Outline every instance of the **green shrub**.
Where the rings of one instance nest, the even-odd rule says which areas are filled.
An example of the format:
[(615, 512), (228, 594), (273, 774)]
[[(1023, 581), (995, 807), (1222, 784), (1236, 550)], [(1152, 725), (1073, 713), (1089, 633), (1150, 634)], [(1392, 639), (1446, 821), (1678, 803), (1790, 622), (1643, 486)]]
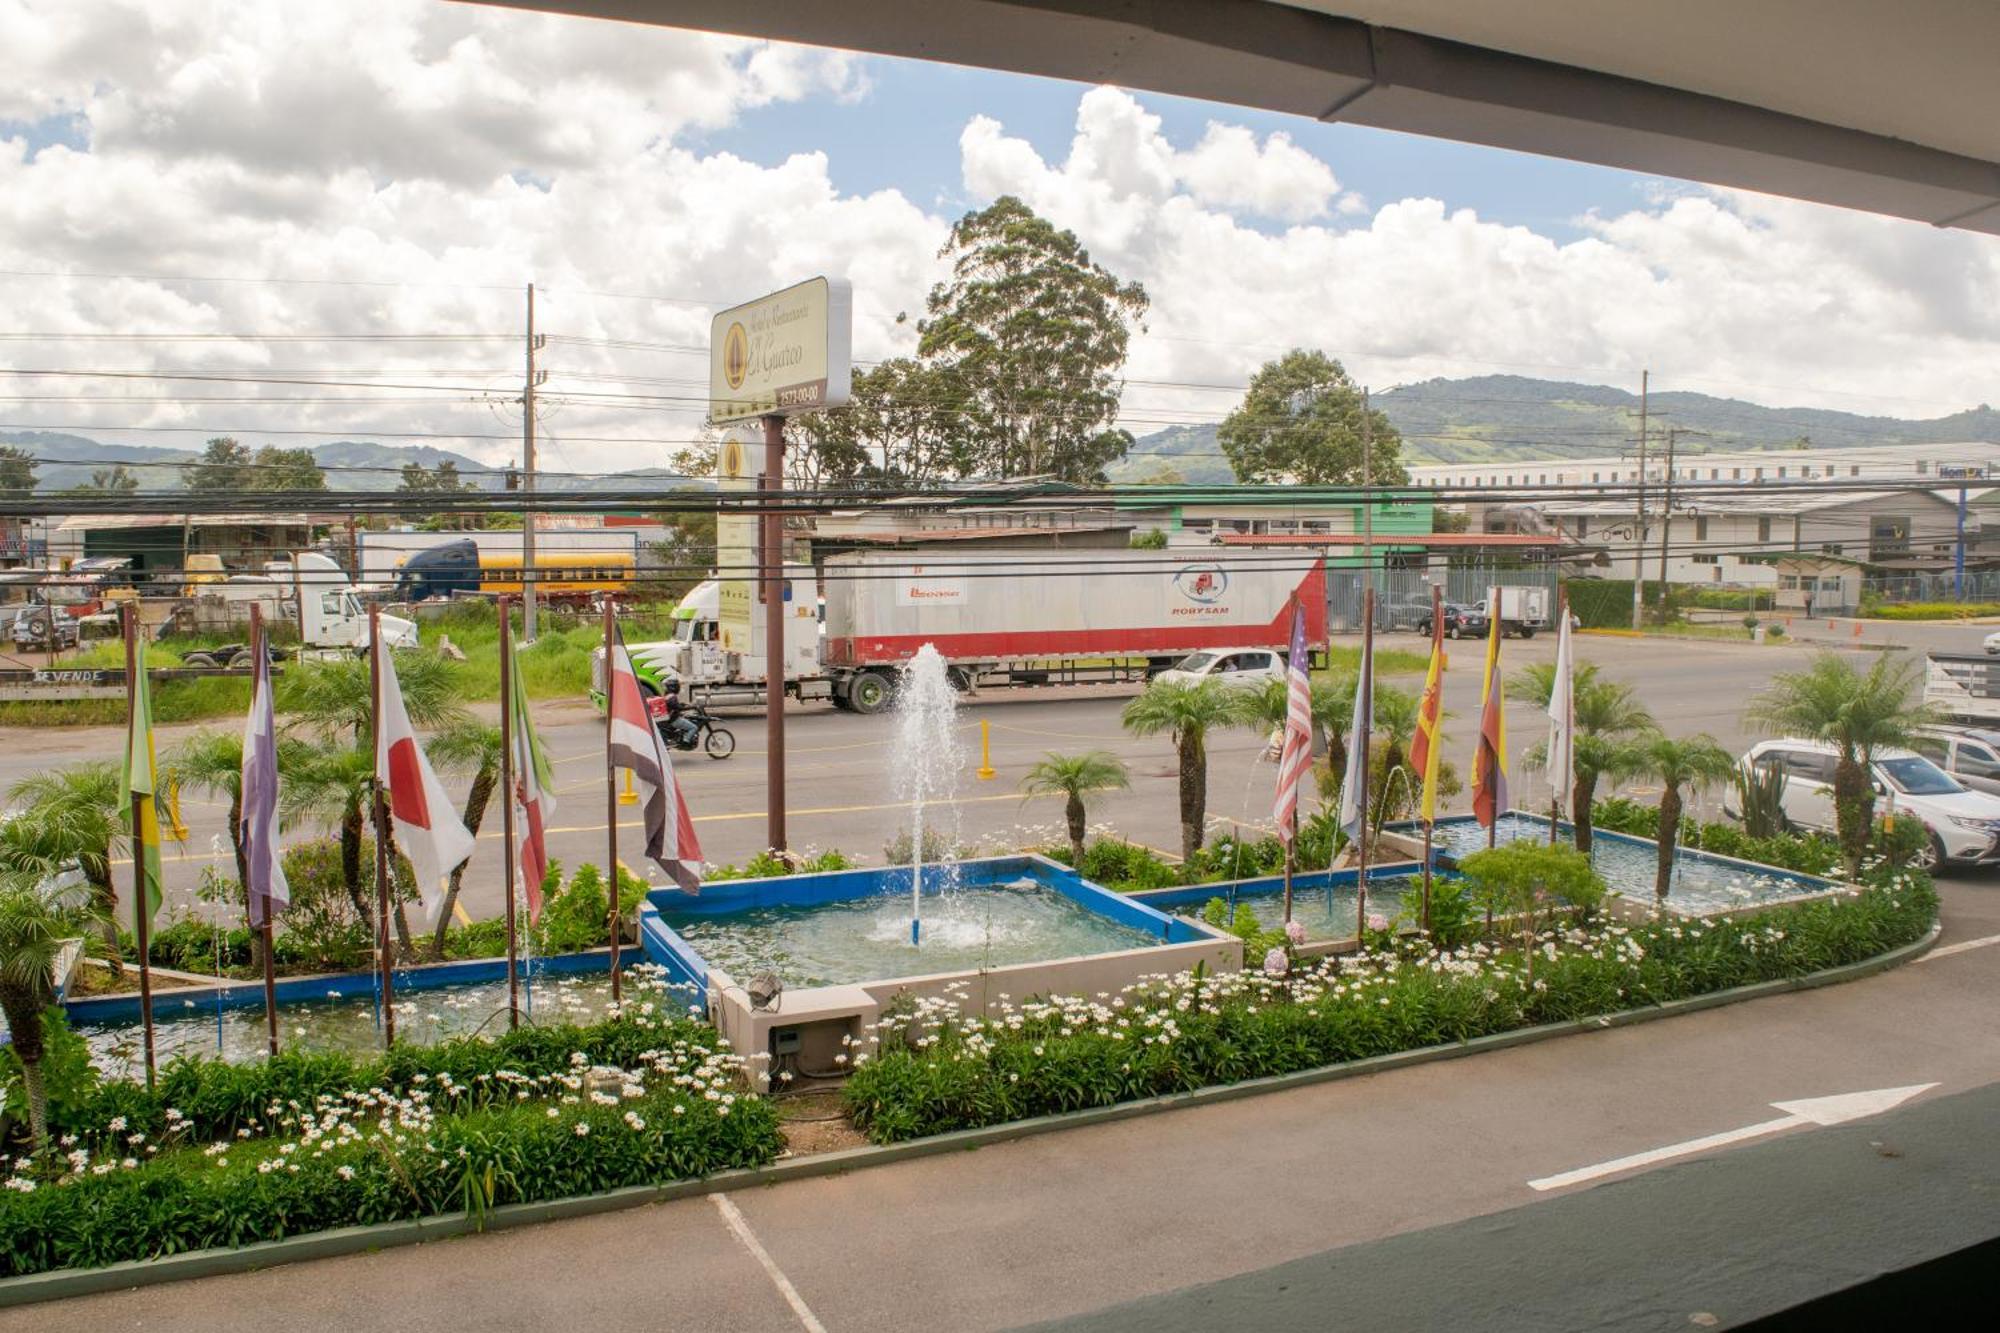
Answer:
[[(545, 891), (542, 914), (534, 929), (535, 947), (539, 953), (580, 952), (609, 944), (609, 891), (600, 869), (588, 861), (580, 865), (566, 884), (554, 892)], [(642, 899), (646, 886), (621, 868), (620, 888), (622, 909)]]
[(1650, 806), (1624, 797), (1613, 797), (1595, 802), (1592, 807), (1592, 822), (1596, 828), (1647, 838), (1658, 838), (1658, 811), (1656, 806)]
[[(280, 856), (290, 892), (290, 903), (278, 917), (279, 930), (274, 941), (274, 961), (312, 971), (350, 971), (369, 965), (375, 937), (371, 923), (356, 913), (343, 881), (339, 839), (326, 836), (286, 847)], [(362, 838), (361, 863), (366, 884), (373, 885), (373, 838)]]
[[(33, 1190), (0, 1191), (0, 1276), (96, 1266), (209, 1247), (236, 1246), (336, 1227), (463, 1212), (478, 1218), (494, 1207), (663, 1182), (769, 1163), (783, 1146), (772, 1104), (737, 1090), (737, 1064), (704, 1024), (632, 1013), (586, 1028), (523, 1029), (492, 1041), (468, 1039), (431, 1047), (403, 1047), (366, 1062), (336, 1054), (288, 1054), (252, 1065), (178, 1059), (163, 1069), (157, 1093), (123, 1080), (107, 1082), (64, 1121), (88, 1159), (111, 1167), (102, 1174), (55, 1160)], [(627, 1071), (608, 1103), (576, 1096), (580, 1072), (593, 1064)]]
[(1273, 948), (1289, 952), (1289, 943), (1285, 930), (1266, 928), (1249, 905), (1239, 902), (1232, 913), (1224, 898), (1211, 898), (1203, 907), (1201, 917), (1206, 924), (1236, 936), (1244, 941), (1244, 965), (1252, 969), (1261, 966), (1263, 960)]
[(1259, 973), (1186, 974), (1129, 987), (1116, 1007), (1086, 998), (1052, 998), (1002, 1010), (995, 1020), (928, 1018), (929, 1045), (913, 1049), (896, 1023), (882, 1028), (875, 1053), (864, 1050), (842, 1094), (850, 1114), (874, 1141), (889, 1142), (1309, 1069), (1553, 1022), (1566, 1022), (1860, 961), (1920, 938), (1936, 918), (1936, 895), (1927, 878), (1907, 874), (1851, 897), (1787, 905), (1738, 921), (1657, 920), (1633, 927), (1611, 926), (1550, 941), (1530, 980), (1519, 954), (1491, 958), (1432, 955), (1316, 965), (1280, 980)]
[(1988, 602), (1924, 602), (1889, 604), (1876, 604), (1871, 602), (1865, 613), (1874, 618), (1895, 621), (1949, 620), (1964, 618), (2000, 616), (2000, 603)]

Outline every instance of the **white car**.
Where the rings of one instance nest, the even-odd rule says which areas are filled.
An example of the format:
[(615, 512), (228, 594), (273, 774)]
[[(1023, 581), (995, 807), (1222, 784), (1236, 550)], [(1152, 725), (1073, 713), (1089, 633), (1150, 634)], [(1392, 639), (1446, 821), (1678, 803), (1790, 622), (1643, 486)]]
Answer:
[(1283, 680), (1287, 665), (1282, 654), (1268, 649), (1233, 648), (1196, 651), (1156, 676), (1156, 680), (1192, 685), (1206, 679), (1214, 679), (1229, 687), (1257, 687), (1270, 680)]
[(2000, 654), (2000, 630), (1986, 636), (1983, 640), (1984, 651), (1989, 654)]
[[(1930, 835), (1930, 846), (1922, 864), (1988, 865), (2000, 863), (2000, 796), (1970, 790), (1923, 755), (1901, 749), (1877, 752), (1869, 772), (1877, 793), (1875, 811), (1878, 817), (1890, 811), (1919, 818)], [(1808, 740), (1786, 739), (1761, 742), (1746, 753), (1741, 762), (1747, 768), (1779, 767), (1786, 775), (1781, 809), (1788, 827), (1831, 833), (1835, 831), (1833, 780), (1838, 751), (1829, 744)], [(1725, 800), (1725, 810), (1738, 816), (1733, 795)]]

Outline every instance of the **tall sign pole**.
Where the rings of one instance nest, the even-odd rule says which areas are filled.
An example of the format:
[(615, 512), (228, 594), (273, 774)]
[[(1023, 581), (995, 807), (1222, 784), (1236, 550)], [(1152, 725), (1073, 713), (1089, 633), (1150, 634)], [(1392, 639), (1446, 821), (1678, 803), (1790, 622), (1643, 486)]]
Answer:
[(1645, 489), (1647, 446), (1649, 370), (1642, 370), (1642, 378), (1635, 522), (1633, 545), (1633, 592), (1631, 628), (1636, 631), (1642, 629), (1643, 611), (1644, 565), (1646, 528), (1645, 517)]
[(1363, 593), (1363, 629), (1362, 668), (1369, 682), (1367, 705), (1371, 713), (1356, 730), (1360, 736), (1363, 750), (1358, 770), (1360, 796), (1356, 808), (1361, 816), (1357, 836), (1357, 943), (1361, 940), (1366, 921), (1369, 856), (1369, 749), (1372, 745), (1373, 675), (1372, 647), (1375, 610), (1375, 592), (1371, 585)]
[(763, 485), (765, 507), (760, 520), (759, 559), (760, 595), (764, 604), (765, 690), (767, 717), (767, 844), (772, 851), (782, 854), (788, 847), (786, 825), (785, 701), (787, 605), (783, 594), (785, 569), (783, 515), (778, 506), (784, 483), (784, 418), (778, 414), (763, 417), (765, 451)]
[[(851, 397), (852, 290), (847, 282), (820, 277), (717, 313), (711, 325), (710, 421), (714, 426), (760, 421), (765, 445), (755, 562), (762, 600), (767, 728), (767, 840), (771, 849), (782, 854), (787, 845), (784, 712), (788, 610), (785, 598), (785, 562), (782, 499), (784, 484), (784, 418), (841, 405)], [(747, 615), (730, 613), (733, 605), (747, 611), (747, 586), (729, 587), (728, 570), (718, 570), (723, 583), (721, 623), (724, 651), (756, 655), (754, 630)]]

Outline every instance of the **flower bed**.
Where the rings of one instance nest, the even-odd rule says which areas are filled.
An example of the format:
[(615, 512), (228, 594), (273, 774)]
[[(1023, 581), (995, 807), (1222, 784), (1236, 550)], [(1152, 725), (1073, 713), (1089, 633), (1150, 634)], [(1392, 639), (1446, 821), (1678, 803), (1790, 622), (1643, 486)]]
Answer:
[(783, 1144), (771, 1104), (742, 1091), (742, 1065), (707, 1024), (663, 1014), (649, 1001), (589, 1027), (525, 1028), (491, 1040), (465, 1039), (358, 1060), (343, 1054), (288, 1053), (250, 1065), (187, 1058), (168, 1065), (153, 1091), (126, 1080), (82, 1081), (52, 1107), (53, 1149), (41, 1161), (0, 1159), (0, 1277), (93, 1266), (209, 1247), (245, 1245), (328, 1228), (459, 1213), (687, 1178), (772, 1161)]
[(987, 1019), (963, 1014), (949, 1001), (924, 1001), (885, 1022), (857, 1055), (844, 1098), (854, 1120), (873, 1140), (884, 1143), (1286, 1073), (1548, 1023), (1616, 1012), (1857, 962), (1920, 939), (1936, 918), (1936, 895), (1927, 877), (1897, 875), (1852, 897), (1787, 906), (1731, 922), (1661, 920), (1636, 926), (1606, 925), (1552, 937), (1529, 957), (1479, 944), (1454, 954), (1419, 944), (1402, 952), (1374, 951), (1337, 966), (1323, 961), (1277, 977), (1257, 971), (1153, 979), (1096, 1000), (1072, 997), (1003, 1006)]

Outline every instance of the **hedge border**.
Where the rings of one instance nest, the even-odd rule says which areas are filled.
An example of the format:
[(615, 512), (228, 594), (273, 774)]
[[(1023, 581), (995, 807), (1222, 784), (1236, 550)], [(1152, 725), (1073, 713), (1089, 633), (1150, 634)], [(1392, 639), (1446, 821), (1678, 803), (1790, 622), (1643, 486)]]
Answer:
[(480, 1227), (464, 1214), (334, 1229), (229, 1249), (209, 1249), (88, 1269), (67, 1269), (0, 1280), (0, 1309), (309, 1261), (632, 1208), (648, 1204), (826, 1176), (1038, 1136), (1042, 1134), (1298, 1088), (1639, 1023), (1867, 978), (1918, 959), (1935, 947), (1943, 928), (1939, 920), (1922, 939), (1867, 959), (1821, 971), (1708, 993), (1650, 1007), (1486, 1035), (1463, 1042), (1423, 1047), (1286, 1074), (936, 1135), (889, 1145), (870, 1145), (776, 1162), (766, 1167), (724, 1171), (708, 1177), (493, 1208)]

